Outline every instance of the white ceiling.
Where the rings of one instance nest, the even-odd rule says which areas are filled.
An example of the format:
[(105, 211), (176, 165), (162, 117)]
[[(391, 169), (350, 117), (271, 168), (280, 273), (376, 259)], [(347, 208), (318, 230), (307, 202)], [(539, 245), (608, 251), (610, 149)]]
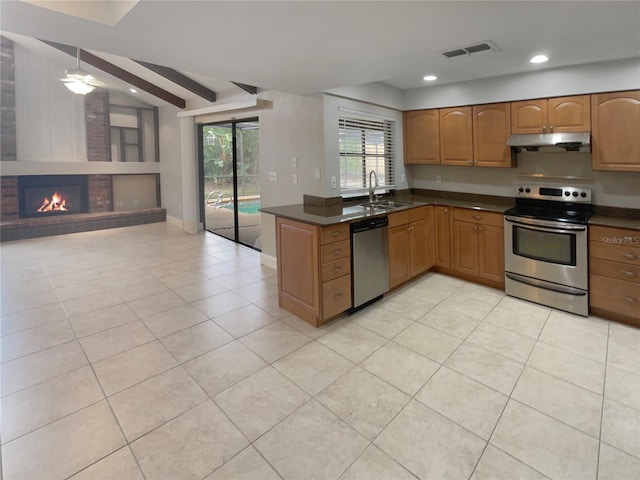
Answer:
[[(374, 82), (383, 82), (401, 89), (424, 87), (424, 74), (437, 74), (436, 84), (458, 82), (533, 70), (640, 56), (640, 1), (365, 1), (140, 1), (113, 26), (68, 15), (19, 1), (1, 0), (0, 5), (0, 29), (6, 31), (80, 47), (88, 50), (160, 64), (182, 71), (293, 93), (310, 94), (334, 88)], [(440, 53), (444, 51), (487, 40), (494, 42), (502, 52), (448, 62)], [(537, 53), (546, 53), (551, 61), (535, 66), (527, 60)]]

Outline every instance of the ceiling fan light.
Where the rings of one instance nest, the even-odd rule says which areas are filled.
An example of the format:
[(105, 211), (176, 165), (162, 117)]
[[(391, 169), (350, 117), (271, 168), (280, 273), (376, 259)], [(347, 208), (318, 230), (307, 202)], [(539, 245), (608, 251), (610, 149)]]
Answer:
[(84, 82), (76, 79), (70, 81), (64, 82), (64, 84), (69, 90), (75, 94), (85, 95), (93, 91), (95, 87)]

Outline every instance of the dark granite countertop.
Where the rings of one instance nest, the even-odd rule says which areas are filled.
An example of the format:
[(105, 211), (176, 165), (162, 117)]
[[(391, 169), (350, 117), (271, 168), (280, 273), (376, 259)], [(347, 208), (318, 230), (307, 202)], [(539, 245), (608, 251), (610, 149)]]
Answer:
[(513, 206), (514, 202), (512, 198), (480, 195), (460, 194), (450, 194), (443, 192), (433, 195), (428, 192), (421, 194), (403, 195), (383, 198), (399, 202), (411, 203), (410, 205), (385, 211), (366, 209), (358, 206), (368, 200), (361, 199), (328, 206), (300, 204), (261, 208), (261, 212), (322, 226), (358, 220), (373, 216), (381, 216), (425, 205), (444, 205), (457, 207), (472, 208), (480, 210), (502, 213)]

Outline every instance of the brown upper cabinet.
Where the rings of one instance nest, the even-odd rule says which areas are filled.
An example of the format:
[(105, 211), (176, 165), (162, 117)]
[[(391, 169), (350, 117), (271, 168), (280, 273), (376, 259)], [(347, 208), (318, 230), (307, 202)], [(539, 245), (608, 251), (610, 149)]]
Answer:
[(507, 144), (508, 139), (511, 132), (511, 112), (509, 103), (496, 103), (498, 104), (477, 105), (472, 107), (473, 119), (473, 151), (474, 165), (484, 167), (514, 167), (516, 157), (515, 153)]
[(623, 92), (597, 94), (591, 95), (592, 125), (592, 170), (640, 171), (640, 91), (627, 91)]
[(404, 130), (404, 163), (411, 164), (440, 164), (440, 133), (439, 128), (440, 122), (438, 109), (432, 109), (430, 110), (421, 110), (404, 112), (403, 116)]
[(469, 106), (465, 107), (459, 107), (439, 109), (440, 117), (440, 139), (441, 165), (464, 165), (468, 166), (473, 165), (473, 159), (472, 108)]
[(590, 95), (577, 95), (579, 96), (561, 97), (511, 102), (511, 134), (519, 134), (559, 133), (572, 132), (586, 132), (591, 131)]

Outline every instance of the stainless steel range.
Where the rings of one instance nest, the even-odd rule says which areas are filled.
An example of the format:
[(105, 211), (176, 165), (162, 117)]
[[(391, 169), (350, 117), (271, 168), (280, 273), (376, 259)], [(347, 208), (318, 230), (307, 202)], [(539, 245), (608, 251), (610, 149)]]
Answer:
[(509, 295), (580, 315), (587, 316), (589, 312), (588, 289), (588, 252), (587, 223), (592, 212), (591, 189), (579, 187), (544, 185), (517, 185), (516, 190), (516, 206), (505, 213), (504, 227), (505, 237), (505, 291)]

